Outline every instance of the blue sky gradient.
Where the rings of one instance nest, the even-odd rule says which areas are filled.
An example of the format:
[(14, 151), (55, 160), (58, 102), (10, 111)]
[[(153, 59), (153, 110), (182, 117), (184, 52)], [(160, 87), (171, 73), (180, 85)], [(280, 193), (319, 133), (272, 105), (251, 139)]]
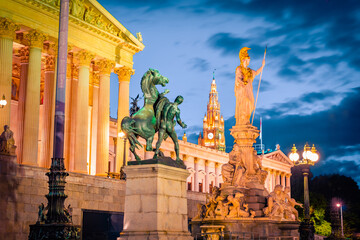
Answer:
[[(141, 31), (146, 49), (134, 56), (135, 73), (130, 84), (130, 96), (134, 97), (141, 92), (140, 87), (140, 78), (148, 68), (158, 69), (161, 74), (169, 78), (169, 99), (174, 100), (177, 95), (184, 95), (185, 101), (180, 107), (182, 119), (188, 125), (187, 134), (191, 141), (197, 141), (197, 135), (202, 128), (202, 120), (206, 110), (212, 75), (214, 68), (222, 112), (228, 128), (232, 126), (235, 106), (234, 85), (235, 69), (239, 64), (238, 52), (244, 46), (250, 47), (251, 66), (254, 70), (260, 67), (266, 44), (268, 49), (255, 118), (255, 125), (258, 125), (260, 114), (263, 118), (263, 142), (270, 148), (279, 143), (286, 155), (294, 142), (301, 149), (305, 142), (314, 143), (319, 149), (321, 156), (320, 162), (313, 169), (315, 174), (340, 173), (354, 178), (360, 184), (360, 134), (358, 109), (360, 101), (360, 0), (317, 0), (313, 1), (257, 0), (208, 0), (200, 1), (140, 0), (120, 1), (100, 0), (99, 2), (133, 34)], [(118, 88), (116, 75), (111, 75), (111, 116), (116, 118)], [(256, 92), (259, 78), (254, 79), (254, 88)]]

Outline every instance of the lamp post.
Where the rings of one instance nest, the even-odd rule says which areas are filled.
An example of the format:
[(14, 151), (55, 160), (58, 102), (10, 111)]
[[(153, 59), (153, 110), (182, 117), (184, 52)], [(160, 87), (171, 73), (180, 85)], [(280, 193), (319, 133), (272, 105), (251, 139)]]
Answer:
[(125, 180), (126, 180), (126, 175), (123, 169), (125, 167), (126, 163), (126, 139), (127, 141), (126, 134), (122, 131), (118, 133), (118, 136), (121, 140), (122, 138), (124, 142), (123, 153), (123, 164), (120, 170), (120, 179)]
[(342, 208), (342, 204), (341, 203), (337, 203), (336, 205), (339, 209), (340, 208), (341, 223), (341, 236), (344, 237), (343, 226), (343, 219)]
[(308, 176), (310, 172), (310, 166), (313, 166), (318, 160), (320, 158), (314, 145), (310, 148), (309, 144), (306, 142), (302, 156), (304, 158), (300, 159), (300, 158), (296, 148), (294, 144), (289, 157), (294, 163), (294, 165), (302, 165), (302, 171), (304, 178), (304, 221), (302, 221), (299, 229), (300, 235), (300, 240), (314, 240), (314, 234), (315, 230), (313, 224), (310, 220), (310, 208), (309, 193), (308, 180)]

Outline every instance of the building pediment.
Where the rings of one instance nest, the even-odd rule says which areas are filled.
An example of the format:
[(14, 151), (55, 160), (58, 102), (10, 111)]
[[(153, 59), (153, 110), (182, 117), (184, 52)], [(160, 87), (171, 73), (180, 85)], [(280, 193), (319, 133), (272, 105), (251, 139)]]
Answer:
[[(91, 25), (93, 27), (101, 30), (107, 33), (123, 40), (122, 44), (123, 43), (130, 44), (129, 46), (134, 48), (134, 50), (138, 50), (137, 49), (141, 50), (145, 47), (142, 43), (141, 34), (136, 37), (132, 34), (115, 18), (100, 4), (95, 0), (70, 0), (70, 21), (80, 21), (79, 24), (84, 22)], [(44, 2), (48, 2), (50, 0), (40, 0)], [(58, 0), (51, 0), (56, 1)]]
[(293, 164), (291, 160), (280, 150), (276, 150), (276, 151), (266, 154), (263, 156), (265, 157), (269, 159), (270, 159), (283, 163), (287, 165), (293, 166)]
[[(137, 38), (129, 31), (99, 3), (95, 0), (70, 0), (69, 7), (69, 28), (73, 22), (79, 28), (89, 30), (99, 36), (104, 37), (115, 43), (128, 48), (135, 52), (142, 51), (144, 47), (140, 33)], [(26, 5), (29, 9), (25, 11), (33, 16), (35, 21), (36, 18), (36, 23), (28, 22), (21, 22), (28, 26), (35, 26), (33, 27), (45, 26), (52, 23), (52, 19), (58, 21), (60, 5), (60, 0), (28, 0), (26, 1), (21, 1), (21, 4)], [(40, 16), (47, 16), (47, 18), (37, 18), (32, 12), (38, 12)], [(17, 0), (12, 0), (14, 3), (14, 7), (19, 1)], [(11, 9), (16, 11), (17, 8)], [(11, 4), (10, 0), (9, 4)]]

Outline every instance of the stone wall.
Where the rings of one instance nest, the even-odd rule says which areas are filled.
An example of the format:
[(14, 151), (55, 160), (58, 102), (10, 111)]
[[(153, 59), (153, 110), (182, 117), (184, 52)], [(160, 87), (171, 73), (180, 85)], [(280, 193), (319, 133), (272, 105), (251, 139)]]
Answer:
[[(47, 200), (45, 196), (48, 192), (48, 179), (45, 174), (49, 169), (25, 165), (20, 165), (16, 163), (16, 157), (0, 155), (0, 239), (16, 240), (27, 239), (29, 232), (29, 225), (36, 223), (38, 216), (38, 206), (42, 203), (47, 204)], [(122, 180), (113, 179), (70, 172), (66, 180), (67, 182), (65, 192), (68, 196), (65, 202), (65, 206), (71, 205), (73, 209), (73, 221), (75, 225), (82, 225), (82, 209), (116, 212), (124, 212), (125, 190), (125, 182)], [(187, 191), (187, 199), (188, 217), (191, 218), (197, 215), (197, 203), (206, 203), (206, 194), (192, 191)]]
[(206, 193), (203, 193), (191, 191), (187, 191), (188, 212), (188, 218), (192, 218), (196, 216), (198, 212), (198, 208), (197, 206), (199, 203), (204, 204), (206, 203)]
[[(0, 239), (16, 240), (27, 239), (29, 231), (29, 225), (36, 223), (38, 215), (38, 206), (42, 203), (47, 204), (47, 200), (44, 195), (48, 193), (48, 179), (45, 174), (49, 169), (24, 165), (18, 165), (16, 162), (16, 157), (6, 156), (0, 155)], [(125, 181), (76, 173), (71, 173), (66, 179), (67, 182), (65, 192), (69, 196), (65, 203), (67, 207), (69, 203), (73, 208), (73, 221), (75, 225), (81, 225), (82, 213), (82, 209), (119, 212), (124, 212)]]

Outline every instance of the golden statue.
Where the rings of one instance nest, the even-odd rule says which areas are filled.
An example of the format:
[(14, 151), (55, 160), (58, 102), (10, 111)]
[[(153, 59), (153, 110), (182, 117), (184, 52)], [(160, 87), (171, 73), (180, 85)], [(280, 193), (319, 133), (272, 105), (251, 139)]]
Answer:
[(240, 65), (236, 69), (235, 88), (236, 104), (235, 115), (236, 121), (236, 125), (246, 124), (250, 124), (250, 119), (251, 115), (254, 110), (254, 102), (253, 87), (252, 83), (254, 79), (262, 70), (265, 65), (265, 57), (262, 62), (262, 66), (256, 71), (248, 67), (250, 60), (250, 58), (247, 52), (251, 48), (244, 47), (239, 51)]

